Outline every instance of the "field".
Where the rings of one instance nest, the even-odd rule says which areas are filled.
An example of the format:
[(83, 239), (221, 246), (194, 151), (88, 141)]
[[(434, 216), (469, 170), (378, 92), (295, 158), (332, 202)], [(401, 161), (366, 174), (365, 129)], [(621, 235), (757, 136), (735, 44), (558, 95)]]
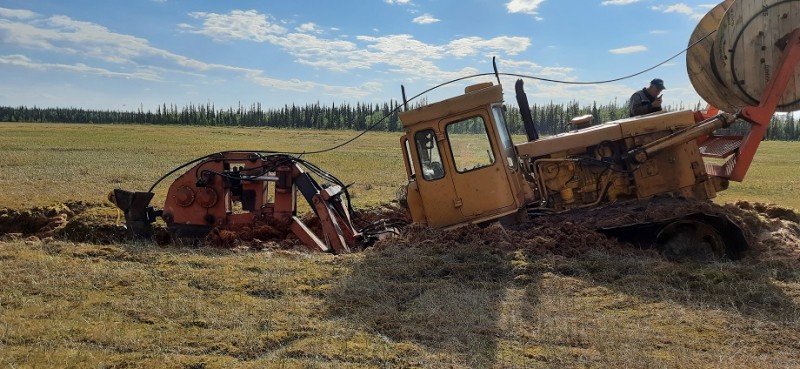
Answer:
[[(0, 236), (0, 367), (19, 368), (256, 368), (269, 367), (302, 368), (441, 367), (552, 368), (615, 367), (648, 368), (800, 368), (800, 214), (786, 208), (800, 209), (800, 143), (764, 142), (744, 183), (735, 183), (715, 201), (721, 204), (747, 200), (727, 207), (745, 219), (759, 240), (755, 251), (741, 261), (706, 264), (668, 261), (652, 251), (622, 246), (597, 234), (589, 235), (574, 224), (545, 225), (529, 232), (471, 227), (448, 233), (418, 228), (366, 252), (337, 256), (294, 251), (244, 251), (131, 243), (101, 245), (48, 237)], [(101, 203), (111, 188), (147, 190), (162, 174), (184, 162), (211, 152), (232, 149), (291, 151), (313, 151), (345, 141), (356, 133), (348, 131), (307, 131), (198, 127), (65, 125), (0, 123), (0, 209), (58, 208), (79, 202)], [(335, 152), (303, 156), (352, 185), (356, 207), (373, 206), (394, 199), (405, 178), (397, 134), (371, 133)], [(558, 248), (566, 243), (586, 245), (580, 252)], [(781, 207), (753, 205), (757, 202), (776, 203)], [(163, 196), (167, 183), (154, 190)], [(113, 219), (115, 212), (101, 213)]]
[[(0, 205), (7, 207), (30, 207), (71, 200), (102, 201), (111, 189), (121, 187), (131, 190), (146, 191), (161, 175), (183, 163), (204, 155), (225, 150), (316, 151), (345, 141), (356, 134), (351, 131), (273, 130), (250, 128), (179, 127), (173, 126), (13, 124), (3, 122), (0, 140)], [(356, 204), (373, 204), (395, 198), (395, 192), (405, 177), (400, 151), (400, 141), (397, 134), (368, 134), (352, 144), (333, 152), (305, 157), (322, 168), (328, 170), (347, 183), (355, 182)], [(169, 185), (168, 181), (155, 190), (162, 196)], [(163, 202), (163, 198), (155, 197), (154, 203)]]

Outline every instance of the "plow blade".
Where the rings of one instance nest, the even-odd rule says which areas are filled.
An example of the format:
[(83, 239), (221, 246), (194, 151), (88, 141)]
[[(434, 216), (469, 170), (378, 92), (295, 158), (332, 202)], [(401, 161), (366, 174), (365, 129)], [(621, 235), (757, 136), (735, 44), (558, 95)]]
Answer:
[(135, 192), (119, 189), (115, 189), (110, 200), (122, 211), (125, 217), (127, 227), (134, 237), (134, 238), (151, 239), (154, 234), (151, 223), (154, 221), (157, 214), (149, 205), (155, 193), (150, 192)]

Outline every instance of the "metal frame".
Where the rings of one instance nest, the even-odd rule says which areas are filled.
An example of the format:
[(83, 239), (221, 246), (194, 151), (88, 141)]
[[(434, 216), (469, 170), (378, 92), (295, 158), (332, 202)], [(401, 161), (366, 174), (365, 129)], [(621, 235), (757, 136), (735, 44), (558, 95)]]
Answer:
[(722, 165), (713, 165), (707, 164), (707, 171), (711, 175), (739, 182), (743, 180), (752, 162), (760, 143), (763, 139), (773, 116), (789, 83), (796, 69), (800, 64), (800, 28), (796, 28), (790, 35), (777, 70), (768, 83), (762, 95), (758, 106), (749, 106), (742, 109), (737, 115), (751, 124), (751, 129), (743, 138), (738, 153), (735, 154)]

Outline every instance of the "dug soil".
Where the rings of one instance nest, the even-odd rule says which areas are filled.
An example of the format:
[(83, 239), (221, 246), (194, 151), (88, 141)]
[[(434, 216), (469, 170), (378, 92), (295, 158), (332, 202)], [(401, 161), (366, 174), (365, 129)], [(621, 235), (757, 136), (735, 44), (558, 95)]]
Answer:
[[(731, 204), (719, 205), (704, 201), (693, 201), (671, 198), (657, 198), (642, 202), (610, 205), (588, 210), (538, 216), (524, 223), (504, 227), (497, 224), (466, 226), (447, 231), (412, 225), (402, 230), (399, 236), (382, 241), (372, 246), (378, 248), (393, 245), (411, 247), (455, 247), (465, 244), (478, 244), (504, 251), (521, 250), (534, 254), (547, 255), (574, 256), (597, 250), (614, 254), (657, 253), (653, 248), (598, 231), (604, 229), (673, 219), (692, 214), (704, 214), (727, 219), (740, 228), (749, 246), (742, 257), (800, 262), (800, 214), (793, 210), (772, 205), (742, 201)], [(78, 202), (67, 202), (45, 207), (25, 209), (12, 209), (0, 208), (0, 240), (17, 239), (53, 239), (102, 244), (129, 242), (132, 238), (125, 227), (123, 215), (111, 204)], [(287, 224), (256, 224), (251, 226), (214, 229), (200, 245), (227, 248), (262, 249), (304, 249), (303, 245), (291, 232)], [(357, 210), (354, 223), (358, 229), (387, 220), (394, 224), (410, 221), (405, 210), (396, 204), (387, 204), (376, 207)], [(163, 226), (156, 223), (154, 227), (156, 232), (155, 243), (170, 244), (169, 236)], [(306, 214), (302, 219), (315, 233), (320, 234), (320, 224), (314, 214)]]
[(748, 246), (740, 257), (800, 262), (800, 215), (793, 210), (770, 205), (742, 201), (732, 204), (719, 205), (703, 201), (693, 201), (671, 198), (658, 198), (643, 202), (609, 205), (590, 210), (569, 212), (536, 217), (525, 223), (504, 227), (493, 225), (483, 227), (472, 225), (445, 232), (421, 227), (410, 227), (400, 241), (388, 241), (394, 244), (398, 242), (410, 247), (439, 246), (454, 246), (477, 243), (504, 250), (522, 250), (532, 254), (571, 257), (597, 250), (613, 254), (655, 254), (659, 252), (654, 245), (638, 243), (608, 235), (597, 230), (675, 219), (694, 214), (704, 214), (727, 219), (741, 229)]

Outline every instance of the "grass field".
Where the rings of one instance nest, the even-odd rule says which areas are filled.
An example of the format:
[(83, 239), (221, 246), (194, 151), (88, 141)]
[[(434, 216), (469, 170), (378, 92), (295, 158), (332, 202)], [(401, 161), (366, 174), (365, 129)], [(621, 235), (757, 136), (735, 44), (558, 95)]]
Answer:
[[(118, 125), (72, 125), (0, 123), (0, 207), (32, 207), (70, 200), (102, 201), (111, 189), (120, 187), (132, 190), (147, 190), (161, 175), (187, 161), (214, 152), (234, 149), (288, 151), (313, 151), (333, 146), (355, 136), (355, 131), (276, 130), (272, 129)], [(352, 183), (356, 206), (367, 206), (396, 199), (396, 189), (406, 182), (400, 149), (399, 133), (369, 133), (351, 144), (332, 152), (304, 157), (337, 176), (346, 183)], [(741, 199), (778, 204), (800, 210), (800, 142), (768, 142), (763, 142), (745, 181), (741, 183), (732, 183), (729, 190), (720, 194), (718, 202), (730, 202)], [(157, 188), (154, 204), (160, 203), (168, 185), (167, 181)]]
[[(0, 243), (0, 367), (17, 368), (488, 368), (800, 368), (800, 260), (769, 258), (707, 264), (669, 262), (649, 251), (620, 256), (599, 251), (573, 257), (534, 254), (504, 249), (491, 241), (467, 238), (440, 242), (392, 241), (378, 249), (351, 255), (335, 256), (286, 251), (244, 252), (206, 248), (193, 249), (139, 244), (98, 245), (46, 239), (8, 239)], [(101, 201), (112, 187), (145, 190), (163, 173), (185, 161), (212, 152), (230, 149), (315, 150), (343, 142), (355, 133), (234, 128), (17, 124), (2, 123), (0, 129), (0, 208), (28, 207), (72, 200)], [(372, 133), (336, 152), (305, 157), (353, 186), (357, 207), (391, 200), (405, 179), (397, 134)], [(745, 183), (732, 185), (717, 201), (747, 200), (769, 202), (800, 209), (800, 143), (764, 142)], [(431, 239), (444, 239), (439, 232), (431, 231)], [(769, 224), (780, 224), (779, 219), (764, 219)]]
[[(110, 190), (117, 187), (145, 191), (163, 174), (185, 162), (204, 155), (225, 150), (267, 150), (293, 152), (314, 151), (333, 146), (353, 137), (356, 133), (349, 131), (273, 130), (269, 129), (159, 126), (18, 124), (0, 123), (0, 206), (13, 207), (42, 205), (69, 200), (102, 201)], [(304, 157), (348, 183), (354, 182), (355, 203), (364, 205), (387, 201), (395, 198), (395, 192), (405, 177), (400, 151), (400, 142), (397, 134), (368, 133), (352, 144), (331, 153), (309, 155)], [(159, 193), (153, 203), (164, 201), (162, 197), (169, 185), (168, 180), (155, 191)]]

